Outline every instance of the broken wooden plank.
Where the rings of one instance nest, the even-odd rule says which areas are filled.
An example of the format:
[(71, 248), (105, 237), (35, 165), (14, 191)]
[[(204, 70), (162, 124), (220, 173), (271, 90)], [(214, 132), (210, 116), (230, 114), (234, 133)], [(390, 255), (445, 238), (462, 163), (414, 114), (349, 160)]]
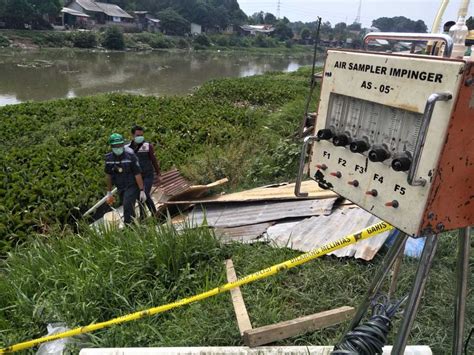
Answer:
[(308, 193), (308, 197), (296, 197), (294, 193), (295, 183), (287, 184), (273, 185), (262, 187), (252, 189), (234, 193), (207, 197), (198, 199), (193, 199), (175, 198), (174, 201), (167, 201), (166, 204), (209, 203), (245, 202), (266, 201), (304, 200), (311, 199), (322, 199), (336, 197), (338, 196), (333, 191), (321, 189), (313, 180), (310, 181), (304, 181), (302, 184), (301, 190)]
[[(252, 329), (251, 323), (249, 318), (243, 298), (239, 287), (230, 290), (232, 301), (234, 308), (237, 320), (238, 326), (241, 336), (243, 336), (244, 332)], [(229, 259), (225, 261), (228, 282), (233, 282), (237, 280), (236, 272), (235, 271), (232, 260)]]
[(354, 307), (344, 306), (342, 307), (314, 314), (275, 324), (252, 329), (244, 332), (244, 342), (246, 346), (254, 347), (284, 339), (330, 326), (338, 324), (350, 318), (354, 313)]

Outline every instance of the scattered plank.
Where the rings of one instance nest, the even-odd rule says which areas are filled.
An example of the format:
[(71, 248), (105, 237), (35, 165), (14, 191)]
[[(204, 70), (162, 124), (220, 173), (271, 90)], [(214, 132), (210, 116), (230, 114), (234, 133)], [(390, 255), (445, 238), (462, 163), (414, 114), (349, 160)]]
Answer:
[(309, 181), (303, 181), (301, 189), (309, 194), (307, 197), (296, 197), (294, 193), (295, 184), (287, 184), (271, 185), (252, 189), (234, 193), (207, 197), (198, 199), (185, 199), (180, 196), (179, 198), (175, 198), (174, 201), (166, 201), (167, 204), (180, 204), (197, 203), (201, 204), (208, 203), (248, 202), (263, 201), (275, 201), (298, 200), (321, 199), (337, 197), (337, 194), (329, 190), (323, 190), (313, 180)]
[(339, 308), (334, 309), (314, 314), (275, 324), (252, 329), (244, 332), (244, 344), (251, 347), (255, 347), (291, 337), (330, 326), (338, 324), (350, 318), (354, 313), (354, 307), (344, 306)]
[[(248, 315), (244, 301), (239, 287), (230, 290), (232, 301), (234, 308), (240, 333), (243, 337), (244, 332), (252, 329), (251, 323)], [(227, 274), (227, 278), (228, 282), (232, 282), (237, 280), (236, 272), (235, 271), (232, 260), (228, 258), (225, 262)]]

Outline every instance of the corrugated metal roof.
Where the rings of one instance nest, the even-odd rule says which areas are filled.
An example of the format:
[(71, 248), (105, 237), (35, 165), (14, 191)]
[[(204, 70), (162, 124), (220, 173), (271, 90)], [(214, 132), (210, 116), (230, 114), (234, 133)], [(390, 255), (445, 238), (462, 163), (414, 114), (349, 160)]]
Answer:
[[(328, 216), (321, 216), (309, 218), (298, 222), (280, 223), (268, 228), (266, 238), (274, 242), (277, 246), (286, 247), (305, 252), (312, 250), (325, 244), (343, 237), (346, 235), (356, 232), (380, 221), (378, 218), (360, 208), (348, 208), (338, 209)], [(372, 259), (383, 245), (390, 232), (386, 232), (371, 238), (360, 241), (357, 243), (336, 251), (330, 254), (339, 257), (351, 257), (360, 258), (367, 261)]]
[(264, 222), (266, 223), (255, 224), (243, 226), (228, 228), (215, 228), (214, 230), (216, 235), (221, 242), (237, 242), (248, 243), (262, 236), (268, 228), (274, 224), (274, 222)]
[(177, 201), (169, 202), (174, 204), (181, 203), (212, 203), (216, 202), (220, 203), (227, 202), (248, 202), (255, 201), (292, 200), (320, 199), (324, 198), (335, 197), (338, 195), (330, 190), (325, 190), (320, 188), (317, 183), (312, 180), (310, 181), (304, 181), (302, 184), (301, 191), (307, 192), (309, 196), (302, 198), (296, 197), (294, 193), (295, 183), (287, 184), (272, 185), (256, 188), (235, 193), (213, 196), (193, 201)]
[(61, 11), (63, 13), (67, 13), (74, 16), (83, 17), (90, 17), (90, 16), (86, 14), (81, 12), (67, 7), (63, 7)]
[(167, 172), (162, 173), (160, 176), (160, 183), (155, 186), (159, 188), (163, 191), (165, 195), (170, 196), (175, 196), (188, 190), (191, 185), (185, 178), (181, 176), (180, 172), (175, 168)]
[(237, 203), (221, 205), (213, 204), (206, 205), (204, 212), (203, 206), (197, 206), (189, 215), (187, 220), (190, 225), (201, 225), (205, 219), (208, 226), (219, 227), (234, 227), (254, 224), (271, 221), (275, 221), (287, 218), (321, 215), (329, 214), (337, 198), (327, 198), (329, 199), (296, 201), (269, 202), (247, 203)]
[(96, 4), (101, 8), (102, 8), (103, 12), (109, 16), (114, 17), (128, 18), (133, 19), (133, 17), (121, 8), (118, 5), (105, 3), (97, 2)]
[(87, 11), (96, 12), (102, 12), (108, 15), (108, 16), (115, 17), (128, 18), (132, 19), (133, 17), (117, 5), (99, 2), (97, 2), (90, 0), (75, 0), (79, 5)]
[(79, 5), (87, 11), (98, 12), (103, 12), (103, 11), (98, 5), (95, 1), (87, 0), (75, 0)]

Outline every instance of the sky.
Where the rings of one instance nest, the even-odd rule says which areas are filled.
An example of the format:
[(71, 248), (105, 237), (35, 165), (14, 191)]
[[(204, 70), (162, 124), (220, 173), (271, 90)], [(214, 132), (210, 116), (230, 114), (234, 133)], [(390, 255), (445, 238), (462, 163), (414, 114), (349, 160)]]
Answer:
[[(286, 16), (292, 22), (300, 21), (305, 22), (311, 22), (316, 20), (317, 16), (322, 17), (322, 22), (329, 21), (333, 25), (339, 22), (353, 23), (356, 17), (360, 0), (280, 0), (280, 17)], [(385, 17), (404, 16), (413, 20), (422, 19), (430, 30), (435, 17), (442, 0), (362, 0), (361, 13), (361, 22), (364, 27), (370, 27), (374, 19), (381, 17)], [(272, 13), (277, 16), (277, 8), (278, 0), (237, 0), (241, 8), (247, 15), (251, 15), (256, 12), (262, 11)], [(451, 20), (456, 20), (461, 0), (449, 1), (449, 3), (441, 23)], [(474, 16), (474, 0), (471, 1), (469, 8), (468, 14)]]

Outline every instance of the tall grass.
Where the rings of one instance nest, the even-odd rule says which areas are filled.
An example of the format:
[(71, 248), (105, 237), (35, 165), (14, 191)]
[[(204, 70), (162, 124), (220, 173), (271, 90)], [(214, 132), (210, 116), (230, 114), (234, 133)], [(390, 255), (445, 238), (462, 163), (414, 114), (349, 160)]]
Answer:
[[(120, 231), (109, 231), (102, 234), (86, 230), (79, 234), (36, 239), (12, 252), (0, 265), (0, 346), (44, 335), (47, 323), (64, 322), (71, 327), (102, 321), (131, 312), (163, 304), (213, 288), (225, 282), (224, 258), (232, 257), (239, 277), (301, 254), (293, 250), (273, 248), (261, 243), (251, 245), (233, 244), (220, 247), (210, 230), (203, 228), (178, 232), (171, 226), (158, 227), (151, 224)], [(241, 287), (253, 328), (345, 305), (356, 307), (365, 293), (372, 277), (383, 258), (383, 252), (370, 263), (349, 259), (326, 257), (261, 281)], [(212, 346), (241, 345), (230, 296), (224, 294), (156, 316), (98, 331), (82, 339), (86, 346), (116, 347), (151, 346)], [(440, 245), (409, 343), (430, 345), (435, 355), (449, 353), (452, 333), (451, 328), (453, 309), (456, 239), (449, 233), (441, 237)], [(333, 345), (341, 337), (346, 325), (340, 325), (278, 342), (282, 345)], [(405, 258), (396, 297), (400, 298), (408, 293), (417, 265), (415, 260)], [(466, 325), (469, 330), (474, 316), (474, 299), (468, 296)], [(390, 344), (399, 324), (398, 319), (389, 339)], [(471, 273), (470, 284), (474, 281)]]

